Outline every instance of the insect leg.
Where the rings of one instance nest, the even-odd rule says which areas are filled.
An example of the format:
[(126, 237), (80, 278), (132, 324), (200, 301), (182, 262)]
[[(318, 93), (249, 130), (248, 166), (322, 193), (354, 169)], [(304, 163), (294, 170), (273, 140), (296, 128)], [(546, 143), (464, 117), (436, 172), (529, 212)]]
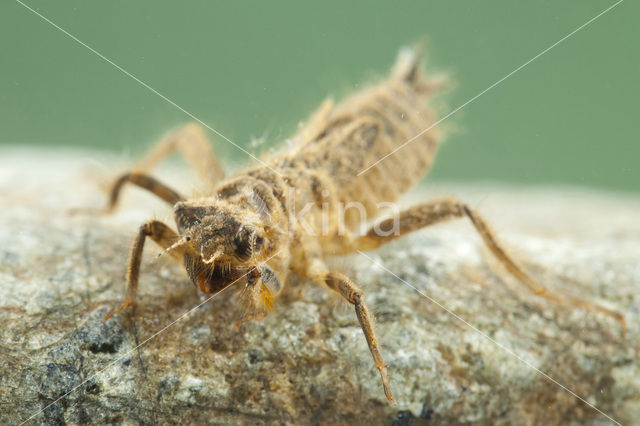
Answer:
[[(180, 238), (179, 235), (166, 225), (160, 221), (152, 220), (140, 226), (137, 237), (135, 239), (131, 249), (127, 271), (127, 286), (124, 298), (121, 304), (114, 308), (104, 317), (104, 321), (108, 320), (115, 313), (130, 307), (134, 304), (137, 292), (140, 267), (144, 245), (146, 237), (149, 237), (159, 245), (164, 248), (170, 247)], [(172, 251), (172, 255), (177, 258), (181, 258), (180, 247)]]
[(107, 213), (112, 212), (117, 203), (124, 184), (128, 182), (147, 190), (165, 201), (171, 205), (173, 205), (179, 201), (184, 201), (184, 198), (174, 190), (152, 177), (145, 174), (134, 172), (130, 172), (122, 175), (115, 181), (110, 191), (110, 196), (108, 205), (103, 211)]
[[(110, 198), (108, 206), (103, 212), (111, 212), (117, 203), (121, 189), (125, 183), (129, 182), (148, 190), (172, 205), (184, 199), (177, 192), (148, 175), (149, 171), (161, 161), (175, 150), (178, 150), (207, 183), (212, 184), (224, 178), (224, 171), (216, 158), (203, 130), (199, 125), (192, 123), (170, 132), (151, 150), (143, 160), (134, 167), (132, 172), (124, 173), (116, 179), (110, 190)], [(94, 212), (94, 209), (75, 209), (71, 211), (85, 211)]]
[[(452, 219), (466, 217), (471, 221), (476, 230), (492, 253), (511, 274), (527, 286), (529, 290), (535, 294), (560, 305), (566, 301), (577, 307), (611, 316), (621, 324), (623, 335), (626, 331), (626, 325), (623, 315), (594, 304), (554, 293), (535, 280), (518, 265), (507, 253), (481, 216), (464, 203), (456, 199), (445, 199), (425, 203), (412, 207), (400, 213), (399, 218), (391, 218), (384, 220), (371, 229), (363, 236), (357, 239), (354, 245), (356, 250), (372, 250), (389, 241), (415, 230)], [(388, 232), (393, 226), (397, 226), (399, 232)]]
[(341, 273), (326, 271), (324, 267), (317, 268), (319, 265), (317, 261), (313, 266), (317, 269), (309, 275), (315, 277), (315, 281), (322, 283), (331, 289), (337, 292), (347, 301), (354, 306), (358, 320), (363, 331), (370, 351), (381, 377), (385, 394), (390, 403), (396, 403), (391, 393), (387, 368), (379, 349), (379, 345), (374, 330), (372, 318), (367, 307), (364, 303), (364, 295), (360, 289), (347, 277)]
[(275, 298), (280, 291), (282, 286), (274, 271), (268, 265), (262, 265), (257, 267), (253, 267), (247, 275), (247, 279), (244, 287), (241, 292), (241, 299), (244, 306), (244, 311), (241, 320), (235, 324), (239, 326), (249, 321), (263, 319), (269, 311), (273, 310), (273, 303)]
[(201, 126), (195, 123), (190, 123), (175, 130), (171, 131), (159, 142), (155, 146), (147, 155), (147, 156), (134, 167), (134, 171), (141, 172), (147, 172), (169, 155), (176, 150), (181, 154), (190, 165), (194, 168), (204, 181), (213, 184), (223, 179), (225, 175), (223, 168), (216, 158), (212, 148)]

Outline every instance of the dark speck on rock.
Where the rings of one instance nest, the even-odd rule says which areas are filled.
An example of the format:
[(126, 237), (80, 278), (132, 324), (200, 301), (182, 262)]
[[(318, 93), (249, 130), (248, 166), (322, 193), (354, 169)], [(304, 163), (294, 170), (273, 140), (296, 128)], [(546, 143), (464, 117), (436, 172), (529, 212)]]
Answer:
[(174, 390), (177, 388), (180, 382), (179, 379), (173, 376), (167, 376), (158, 381), (158, 393), (165, 394)]
[(90, 379), (84, 384), (84, 388), (87, 393), (96, 395), (100, 393), (100, 387), (96, 381), (92, 379)]
[(430, 405), (424, 404), (421, 411), (420, 418), (427, 420), (431, 420), (434, 413), (434, 409), (429, 406)]
[(254, 349), (249, 349), (247, 352), (248, 359), (250, 363), (250, 364), (254, 364), (257, 362), (261, 361), (264, 357), (262, 353)]
[(408, 426), (412, 424), (415, 417), (410, 411), (399, 411), (397, 415), (392, 424), (394, 426)]
[(77, 337), (81, 343), (81, 347), (85, 348), (94, 353), (116, 353), (123, 340), (123, 332), (121, 318), (115, 317), (106, 322), (102, 320), (108, 309), (98, 309), (90, 314), (89, 317), (80, 328), (77, 333)]

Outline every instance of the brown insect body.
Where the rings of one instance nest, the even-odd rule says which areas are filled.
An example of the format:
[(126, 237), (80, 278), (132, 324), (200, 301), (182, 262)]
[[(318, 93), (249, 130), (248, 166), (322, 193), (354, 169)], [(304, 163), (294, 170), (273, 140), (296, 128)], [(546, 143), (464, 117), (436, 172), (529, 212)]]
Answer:
[[(407, 51), (400, 60), (391, 78), (346, 100), (334, 109), (328, 100), (293, 138), (293, 146), (279, 154), (266, 159), (265, 164), (242, 172), (217, 186), (214, 197), (178, 203), (174, 209), (180, 235), (189, 235), (189, 242), (198, 252), (198, 256), (185, 255), (185, 266), (192, 279), (202, 291), (209, 293), (220, 291), (253, 265), (267, 260), (281, 284), (286, 282), (290, 270), (305, 276), (309, 273), (310, 252), (322, 248), (321, 254), (343, 253), (352, 240), (350, 232), (339, 232), (338, 205), (356, 202), (364, 205), (368, 218), (378, 215), (378, 202), (395, 200), (426, 173), (433, 160), (437, 145), (435, 132), (427, 133), (361, 176), (357, 173), (383, 156), (433, 122), (434, 113), (427, 105), (426, 99), (434, 87), (425, 81), (414, 53)], [(356, 211), (346, 210), (344, 220), (348, 229), (354, 230), (363, 218)], [(252, 309), (256, 319), (266, 312), (259, 305), (261, 298), (255, 298)], [(249, 251), (244, 258), (239, 253)], [(302, 218), (294, 216), (303, 211)]]
[[(274, 299), (291, 272), (304, 276), (338, 293), (354, 307), (376, 366), (380, 372), (386, 396), (392, 402), (386, 366), (382, 358), (362, 291), (346, 275), (330, 270), (325, 263), (325, 256), (372, 249), (409, 232), (450, 219), (467, 217), (500, 262), (533, 292), (557, 303), (567, 301), (573, 305), (611, 315), (625, 325), (620, 315), (591, 304), (551, 293), (525, 273), (506, 253), (480, 216), (459, 200), (448, 199), (420, 204), (398, 214), (399, 233), (381, 235), (373, 228), (361, 236), (355, 232), (364, 219), (361, 211), (341, 209), (344, 205), (356, 202), (362, 206), (368, 220), (379, 215), (381, 202), (392, 202), (422, 178), (432, 164), (437, 148), (436, 130), (423, 131), (436, 121), (427, 101), (440, 85), (439, 81), (426, 79), (420, 67), (420, 60), (411, 50), (402, 52), (390, 78), (351, 97), (334, 107), (331, 101), (325, 101), (293, 138), (290, 146), (265, 158), (261, 165), (242, 171), (216, 185), (210, 197), (188, 200), (145, 173), (173, 149), (178, 149), (208, 182), (222, 179), (223, 173), (200, 128), (192, 124), (169, 134), (133, 172), (123, 175), (112, 188), (109, 210), (114, 207), (123, 184), (128, 181), (149, 190), (173, 205), (178, 234), (160, 221), (151, 221), (143, 225), (133, 245), (128, 268), (128, 285), (124, 302), (106, 316), (133, 305), (137, 290), (140, 265), (145, 237), (151, 238), (175, 258), (182, 261), (194, 284), (205, 293), (214, 294), (232, 285), (241, 285), (246, 320), (262, 318), (272, 306)], [(376, 162), (410, 139), (408, 144), (380, 162)], [(365, 174), (357, 173), (375, 163)]]
[[(412, 51), (406, 50), (401, 52), (399, 60), (390, 78), (347, 99), (334, 108), (327, 101), (310, 121), (293, 139), (297, 146), (273, 165), (293, 175), (294, 186), (303, 186), (300, 192), (312, 195), (315, 201), (321, 199), (323, 190), (330, 194), (340, 203), (360, 202), (365, 206), (368, 219), (378, 215), (378, 202), (394, 202), (406, 191), (423, 177), (431, 165), (436, 153), (438, 136), (436, 129), (423, 133), (424, 129), (434, 123), (434, 112), (428, 105), (429, 98), (440, 86), (439, 82), (427, 80), (421, 71), (419, 60)], [(359, 172), (373, 164), (405, 142), (419, 134), (421, 135), (398, 151), (359, 176)], [(344, 219), (351, 229), (355, 229), (361, 219), (355, 213)]]

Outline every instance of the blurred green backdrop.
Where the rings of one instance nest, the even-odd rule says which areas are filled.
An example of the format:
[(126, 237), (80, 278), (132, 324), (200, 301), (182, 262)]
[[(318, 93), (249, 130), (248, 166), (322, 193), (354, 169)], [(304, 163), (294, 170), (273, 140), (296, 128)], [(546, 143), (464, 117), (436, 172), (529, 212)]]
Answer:
[[(462, 104), (611, 5), (614, 1), (485, 1), (325, 2), (95, 1), (68, 1), (22, 0), (30, 6), (240, 145), (249, 147), (251, 138), (267, 137), (264, 146), (250, 149), (257, 153), (282, 141), (327, 95), (342, 96), (387, 73), (400, 46), (426, 39), (429, 68), (451, 74), (457, 87), (442, 99), (442, 115)], [(640, 10), (637, 2), (627, 0), (494, 88), (442, 123), (450, 132), (430, 178), (467, 181), (487, 179), (529, 183), (566, 183), (640, 191), (640, 147), (637, 136), (640, 54), (637, 21)], [(188, 116), (113, 67), (15, 1), (5, 0), (0, 5), (1, 80), (0, 85), (0, 144), (101, 147), (137, 155), (170, 127), (189, 120)], [(219, 155), (239, 161), (245, 155), (223, 140), (210, 133)]]

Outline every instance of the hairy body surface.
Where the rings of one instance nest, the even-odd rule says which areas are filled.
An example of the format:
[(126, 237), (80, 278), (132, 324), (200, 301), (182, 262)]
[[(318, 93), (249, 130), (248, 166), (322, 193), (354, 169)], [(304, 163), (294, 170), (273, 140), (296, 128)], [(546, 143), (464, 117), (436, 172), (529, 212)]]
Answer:
[[(241, 286), (245, 310), (244, 320), (260, 319), (268, 312), (291, 273), (296, 273), (340, 294), (354, 308), (376, 366), (380, 372), (386, 397), (393, 402), (387, 369), (382, 357), (362, 291), (344, 274), (329, 269), (325, 262), (326, 256), (374, 249), (384, 243), (414, 230), (455, 218), (468, 217), (499, 262), (534, 293), (557, 303), (565, 302), (613, 316), (624, 325), (622, 317), (603, 308), (574, 299), (562, 297), (545, 289), (516, 264), (498, 242), (482, 218), (465, 204), (453, 198), (424, 203), (403, 211), (365, 232), (359, 232), (365, 220), (377, 218), (384, 203), (392, 203), (426, 174), (434, 159), (438, 144), (437, 129), (424, 130), (435, 123), (435, 113), (429, 106), (429, 99), (439, 91), (440, 81), (426, 77), (421, 68), (420, 59), (413, 51), (404, 50), (389, 78), (352, 96), (335, 106), (326, 100), (281, 151), (268, 155), (258, 165), (226, 178), (200, 126), (191, 124), (169, 133), (133, 171), (122, 175), (112, 187), (108, 211), (116, 205), (123, 185), (128, 182), (149, 190), (173, 206), (177, 232), (161, 221), (149, 221), (141, 226), (132, 248), (128, 268), (128, 284), (124, 301), (104, 318), (133, 305), (136, 297), (144, 242), (148, 236), (184, 265), (194, 284), (204, 293), (215, 294), (233, 285)], [(187, 199), (149, 175), (149, 170), (173, 150), (178, 150), (213, 189), (208, 197)], [(412, 141), (380, 162), (376, 162), (407, 141)], [(394, 227), (394, 232), (379, 231)], [(361, 208), (345, 209), (351, 204)]]

